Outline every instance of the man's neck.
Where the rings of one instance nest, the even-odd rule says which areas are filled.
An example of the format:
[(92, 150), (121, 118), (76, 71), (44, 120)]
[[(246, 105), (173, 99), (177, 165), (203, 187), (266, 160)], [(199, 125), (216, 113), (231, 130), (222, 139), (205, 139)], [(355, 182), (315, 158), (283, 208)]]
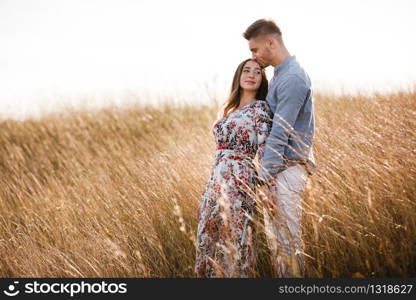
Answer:
[(287, 49), (283, 46), (280, 48), (276, 50), (275, 56), (272, 62), (272, 66), (275, 67), (280, 64), (284, 61), (291, 56), (291, 55)]

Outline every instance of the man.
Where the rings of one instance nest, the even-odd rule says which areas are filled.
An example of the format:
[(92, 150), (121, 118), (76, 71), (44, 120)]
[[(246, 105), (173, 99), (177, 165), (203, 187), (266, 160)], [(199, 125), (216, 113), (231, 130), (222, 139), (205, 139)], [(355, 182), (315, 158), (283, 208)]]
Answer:
[(263, 67), (274, 66), (274, 75), (269, 85), (269, 91), (266, 99), (273, 113), (273, 125), (269, 136), (266, 141), (266, 145), (259, 170), (260, 194), (265, 195), (266, 200), (264, 214), (266, 237), (272, 256), (273, 270), (276, 276), (283, 277), (304, 277), (303, 243), (301, 237), (301, 208), (302, 194), (307, 184), (308, 179), (316, 166), (312, 148), (312, 144), (314, 133), (314, 118), (313, 99), (310, 79), (298, 62), (295, 56), (291, 56), (283, 43), (281, 31), (274, 21), (261, 19), (249, 26), (243, 35), (248, 42), (252, 57)]

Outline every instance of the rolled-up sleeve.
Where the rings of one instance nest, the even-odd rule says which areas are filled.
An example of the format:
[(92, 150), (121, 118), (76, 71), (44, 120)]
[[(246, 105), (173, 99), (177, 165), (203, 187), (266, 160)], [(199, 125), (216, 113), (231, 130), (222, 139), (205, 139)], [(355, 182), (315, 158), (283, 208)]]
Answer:
[(273, 122), (270, 134), (266, 140), (263, 158), (262, 157), (259, 173), (259, 177), (263, 180), (268, 180), (287, 168), (284, 161), (284, 149), (288, 144), (289, 137), (293, 129), (294, 124), (298, 116), (300, 110), (304, 103), (309, 89), (305, 81), (297, 75), (288, 75), (279, 82), (277, 87), (273, 91), (273, 97), (277, 97), (277, 106), (273, 118)]

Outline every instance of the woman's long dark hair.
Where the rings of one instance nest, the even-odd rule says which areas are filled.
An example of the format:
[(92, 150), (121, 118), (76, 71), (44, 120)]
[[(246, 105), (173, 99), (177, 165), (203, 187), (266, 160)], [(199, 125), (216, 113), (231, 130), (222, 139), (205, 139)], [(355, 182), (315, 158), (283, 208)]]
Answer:
[[(233, 110), (238, 108), (240, 104), (241, 94), (240, 80), (244, 65), (249, 61), (253, 59), (247, 59), (240, 63), (235, 72), (231, 88), (230, 94), (227, 100), (224, 105), (223, 113), (223, 117), (225, 116)], [(261, 83), (257, 91), (256, 96), (256, 100), (265, 100), (268, 90), (268, 83), (264, 69), (265, 68), (261, 68), (261, 72), (262, 78)]]

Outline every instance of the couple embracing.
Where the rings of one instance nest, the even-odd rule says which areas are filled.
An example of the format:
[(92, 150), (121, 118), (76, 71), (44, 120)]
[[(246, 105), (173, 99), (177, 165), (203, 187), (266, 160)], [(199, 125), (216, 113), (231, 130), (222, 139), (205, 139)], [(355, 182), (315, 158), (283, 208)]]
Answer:
[[(194, 271), (196, 277), (255, 277), (254, 269), (256, 253), (256, 242), (255, 238), (258, 208), (257, 199), (262, 199), (265, 234), (271, 257), (273, 275), (279, 277), (303, 277), (305, 270), (301, 229), (302, 194), (315, 167), (312, 145), (314, 133), (314, 121), (313, 98), (310, 79), (294, 56), (290, 55), (283, 42), (280, 28), (271, 20), (260, 19), (248, 27), (243, 35), (247, 41), (253, 58), (245, 60), (238, 66), (233, 79), (230, 95), (223, 108), (222, 117), (215, 121), (212, 129), (217, 147), (213, 168), (202, 196), (198, 212), (198, 222), (195, 266)], [(274, 75), (269, 84), (263, 69), (270, 65), (274, 67)]]

